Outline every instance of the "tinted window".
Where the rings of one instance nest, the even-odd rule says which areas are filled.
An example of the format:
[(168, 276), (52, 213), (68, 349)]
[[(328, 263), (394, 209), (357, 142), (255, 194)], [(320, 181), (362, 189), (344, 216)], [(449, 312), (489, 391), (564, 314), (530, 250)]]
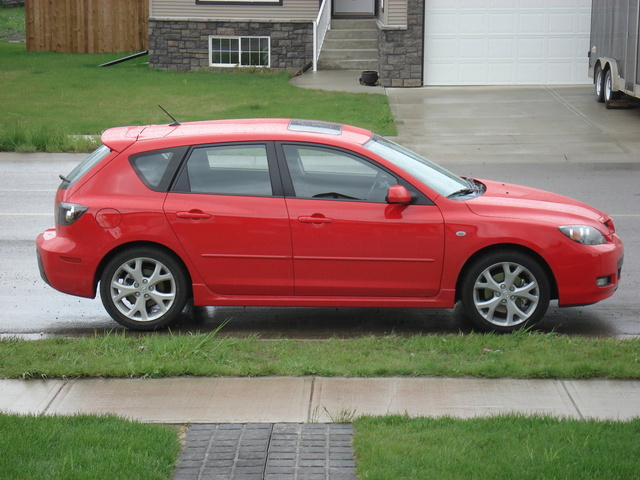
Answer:
[[(187, 177), (188, 183), (188, 190), (194, 193), (253, 196), (271, 196), (272, 192), (267, 153), (265, 145), (234, 145), (230, 146), (216, 146), (197, 148), (193, 150), (187, 162), (186, 170), (181, 174)], [(186, 185), (183, 178), (179, 185)]]
[(166, 191), (184, 154), (186, 147), (160, 150), (147, 152), (135, 155), (129, 159), (135, 171), (146, 186), (153, 190), (160, 191)]
[(102, 145), (93, 152), (79, 164), (64, 178), (60, 188), (64, 190), (83, 176), (109, 154), (111, 151), (106, 145)]
[(389, 186), (397, 184), (396, 178), (381, 168), (367, 161), (343, 151), (312, 146), (292, 145), (283, 145), (283, 149), (295, 192), (297, 198), (318, 198), (350, 200), (358, 200), (385, 203)]

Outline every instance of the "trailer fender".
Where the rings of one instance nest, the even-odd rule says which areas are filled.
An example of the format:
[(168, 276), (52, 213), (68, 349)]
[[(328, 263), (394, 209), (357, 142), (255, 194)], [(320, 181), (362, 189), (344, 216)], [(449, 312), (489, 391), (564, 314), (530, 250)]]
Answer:
[(611, 70), (611, 90), (614, 92), (620, 91), (619, 82), (619, 77), (617, 61), (615, 59), (606, 57), (599, 57), (595, 65), (600, 64), (602, 71), (605, 72), (608, 70)]

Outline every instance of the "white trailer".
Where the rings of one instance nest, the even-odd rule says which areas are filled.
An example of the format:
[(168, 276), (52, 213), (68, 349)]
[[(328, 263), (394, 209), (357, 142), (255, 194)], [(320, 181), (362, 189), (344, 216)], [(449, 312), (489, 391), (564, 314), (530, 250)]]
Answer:
[(592, 6), (589, 63), (589, 76), (594, 79), (596, 97), (599, 102), (604, 102), (607, 108), (628, 104), (628, 97), (640, 98), (640, 50), (639, 46), (640, 0), (592, 0)]

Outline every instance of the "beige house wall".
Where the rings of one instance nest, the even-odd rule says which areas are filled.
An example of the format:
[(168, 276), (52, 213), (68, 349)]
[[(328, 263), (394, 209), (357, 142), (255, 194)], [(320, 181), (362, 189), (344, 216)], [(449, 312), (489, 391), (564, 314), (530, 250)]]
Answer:
[(262, 6), (250, 3), (245, 5), (237, 4), (230, 5), (212, 4), (196, 4), (196, 0), (150, 0), (150, 10), (149, 14), (152, 19), (205, 19), (228, 20), (256, 20), (263, 21), (304, 20), (311, 21), (315, 20), (318, 14), (319, 2), (315, 0), (283, 0), (282, 5), (275, 4)]

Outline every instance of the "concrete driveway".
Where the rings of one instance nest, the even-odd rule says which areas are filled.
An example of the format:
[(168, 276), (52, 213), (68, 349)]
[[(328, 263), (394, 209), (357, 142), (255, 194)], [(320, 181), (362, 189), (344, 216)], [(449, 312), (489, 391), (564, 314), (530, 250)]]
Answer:
[(596, 102), (591, 85), (576, 86), (486, 87), (430, 87), (411, 89), (386, 89), (390, 104), (399, 126), (398, 141), (439, 163), (447, 165), (458, 163), (592, 163), (596, 162), (635, 163), (640, 162), (640, 108), (606, 110), (603, 104)]

